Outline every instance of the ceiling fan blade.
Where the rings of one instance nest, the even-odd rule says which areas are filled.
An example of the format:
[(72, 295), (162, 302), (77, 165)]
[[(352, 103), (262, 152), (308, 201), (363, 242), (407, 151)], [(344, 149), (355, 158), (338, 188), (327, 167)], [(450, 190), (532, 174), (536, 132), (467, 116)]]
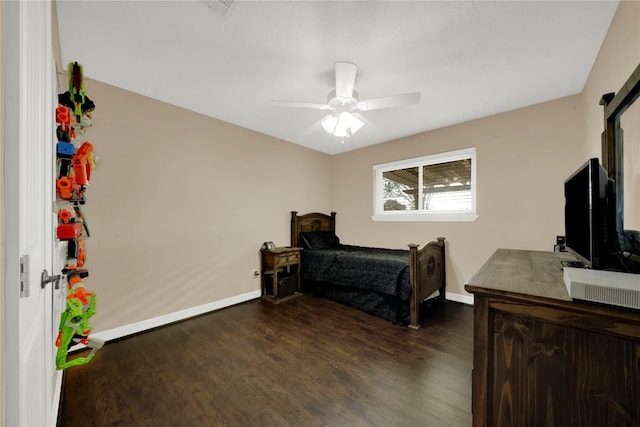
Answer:
[(373, 123), (362, 114), (358, 113), (359, 112), (354, 112), (353, 115), (364, 123), (364, 127), (368, 129), (370, 131), (376, 131), (379, 129)]
[(317, 131), (322, 130), (324, 131), (322, 127), (322, 123), (326, 118), (331, 116), (333, 114), (329, 114), (317, 121), (312, 125), (308, 128), (306, 130), (303, 134), (308, 135), (314, 133)]
[(323, 110), (327, 110), (331, 108), (327, 104), (309, 103), (303, 102), (287, 101), (274, 100), (270, 101), (271, 105), (286, 107), (307, 108)]
[(421, 96), (419, 92), (410, 93), (390, 96), (372, 99), (358, 102), (357, 107), (359, 110), (364, 111), (410, 105), (417, 104), (420, 102)]
[(353, 95), (357, 71), (357, 67), (355, 64), (343, 62), (337, 62), (335, 66), (336, 97), (350, 99)]

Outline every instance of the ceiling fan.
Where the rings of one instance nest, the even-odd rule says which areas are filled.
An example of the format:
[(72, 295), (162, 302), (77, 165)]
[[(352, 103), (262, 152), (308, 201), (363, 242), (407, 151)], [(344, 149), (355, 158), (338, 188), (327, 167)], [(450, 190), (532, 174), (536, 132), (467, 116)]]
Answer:
[(354, 89), (357, 71), (357, 65), (350, 63), (338, 61), (335, 65), (335, 89), (329, 93), (326, 104), (272, 100), (270, 104), (278, 106), (307, 108), (331, 111), (330, 114), (321, 119), (320, 123), (327, 132), (339, 137), (348, 138), (360, 129), (365, 124), (365, 119), (359, 112), (417, 104), (419, 104), (421, 96), (419, 92), (394, 95), (366, 100), (362, 101), (358, 99), (358, 94)]

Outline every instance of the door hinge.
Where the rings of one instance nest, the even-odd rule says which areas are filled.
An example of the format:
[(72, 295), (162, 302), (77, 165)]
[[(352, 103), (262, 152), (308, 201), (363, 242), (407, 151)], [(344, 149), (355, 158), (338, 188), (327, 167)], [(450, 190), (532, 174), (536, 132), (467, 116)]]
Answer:
[(20, 298), (28, 298), (30, 295), (30, 260), (29, 255), (23, 255), (20, 259)]

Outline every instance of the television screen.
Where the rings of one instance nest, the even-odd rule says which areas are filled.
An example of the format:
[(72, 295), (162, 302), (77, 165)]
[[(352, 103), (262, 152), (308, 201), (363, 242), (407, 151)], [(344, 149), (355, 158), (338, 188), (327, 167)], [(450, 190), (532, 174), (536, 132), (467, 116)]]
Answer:
[(592, 158), (567, 179), (564, 184), (565, 200), (565, 230), (566, 248), (588, 267), (594, 269), (605, 269), (609, 267), (609, 257), (615, 245), (615, 225), (612, 221), (613, 217), (609, 211), (610, 205), (607, 201), (608, 192), (613, 191), (613, 187), (610, 183), (606, 171), (601, 166), (597, 158)]

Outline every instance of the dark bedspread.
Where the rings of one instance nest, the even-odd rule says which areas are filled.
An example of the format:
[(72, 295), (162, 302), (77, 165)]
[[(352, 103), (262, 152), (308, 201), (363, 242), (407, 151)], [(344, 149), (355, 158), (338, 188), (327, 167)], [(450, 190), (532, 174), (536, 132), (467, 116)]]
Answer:
[(410, 297), (411, 291), (409, 280), (409, 250), (384, 249), (340, 244), (334, 248), (317, 250), (309, 249), (302, 251), (301, 273), (303, 280), (319, 282), (325, 282), (395, 296), (402, 300), (406, 300)]

